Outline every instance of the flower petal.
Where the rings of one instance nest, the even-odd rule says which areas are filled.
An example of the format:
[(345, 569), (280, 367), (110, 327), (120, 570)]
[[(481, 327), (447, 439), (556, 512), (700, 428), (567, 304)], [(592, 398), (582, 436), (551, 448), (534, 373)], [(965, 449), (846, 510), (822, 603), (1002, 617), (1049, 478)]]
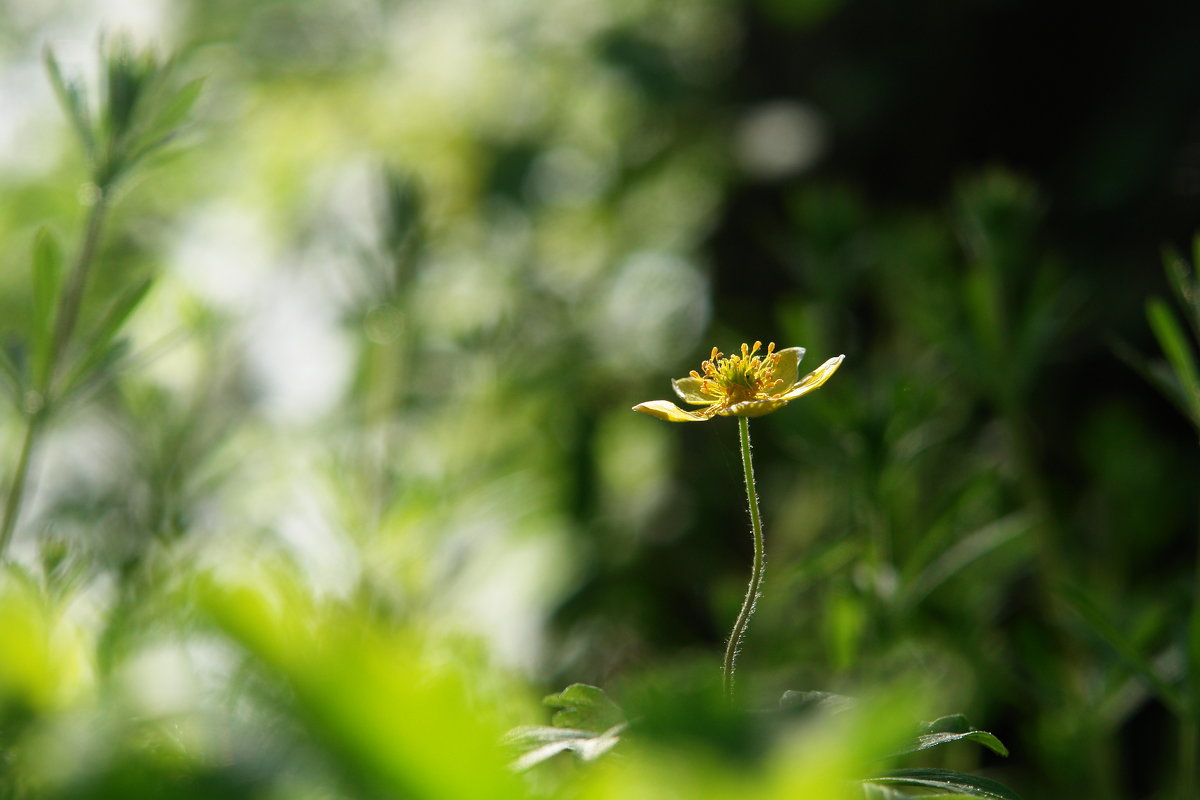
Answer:
[(712, 415), (704, 415), (700, 413), (693, 413), (680, 408), (670, 401), (662, 400), (644, 402), (632, 408), (633, 410), (648, 414), (671, 422), (698, 422), (705, 421)]
[(717, 402), (721, 399), (720, 395), (705, 392), (701, 390), (702, 380), (691, 376), (672, 380), (672, 384), (678, 396), (687, 403), (695, 405), (710, 405)]
[(724, 416), (759, 417), (780, 408), (787, 404), (788, 400), (778, 397), (767, 398), (747, 401), (735, 404), (729, 407), (720, 409), (717, 413)]
[(773, 375), (774, 379), (782, 380), (782, 386), (789, 387), (796, 383), (799, 375), (798, 366), (806, 351), (804, 347), (791, 347), (778, 352), (779, 357)]
[(832, 358), (797, 382), (778, 397), (786, 402), (804, 395), (820, 387), (834, 374), (844, 359), (844, 354), (837, 357)]

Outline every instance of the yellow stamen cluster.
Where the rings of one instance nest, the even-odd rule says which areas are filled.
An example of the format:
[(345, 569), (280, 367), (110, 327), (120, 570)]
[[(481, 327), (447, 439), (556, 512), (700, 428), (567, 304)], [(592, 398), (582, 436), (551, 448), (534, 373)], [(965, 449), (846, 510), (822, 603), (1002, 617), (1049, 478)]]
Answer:
[(709, 359), (701, 363), (702, 374), (694, 370), (689, 373), (694, 378), (702, 381), (701, 388), (702, 393), (722, 397), (726, 406), (768, 396), (782, 385), (783, 381), (774, 377), (779, 356), (775, 351), (775, 342), (769, 343), (765, 355), (755, 355), (763, 345), (757, 340), (751, 348), (745, 342), (741, 346), (741, 353), (726, 357), (714, 346)]

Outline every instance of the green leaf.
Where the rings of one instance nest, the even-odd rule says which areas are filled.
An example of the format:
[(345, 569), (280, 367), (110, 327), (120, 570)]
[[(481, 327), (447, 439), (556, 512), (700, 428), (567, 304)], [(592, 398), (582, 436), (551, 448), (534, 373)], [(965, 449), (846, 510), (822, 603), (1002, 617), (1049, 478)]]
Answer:
[(1200, 418), (1200, 374), (1197, 370), (1195, 358), (1181, 326), (1165, 302), (1158, 298), (1152, 298), (1147, 305), (1147, 316), (1152, 329), (1183, 389), (1190, 413), (1193, 418)]
[(785, 711), (812, 710), (831, 714), (835, 714), (852, 709), (857, 706), (859, 701), (855, 698), (822, 691), (802, 691), (786, 690), (780, 700), (780, 708)]
[(138, 162), (168, 145), (178, 137), (181, 125), (200, 95), (204, 84), (204, 78), (198, 78), (189, 82), (177, 90), (175, 94), (163, 101), (163, 108), (147, 127), (145, 132), (140, 136), (136, 145), (132, 147), (128, 160), (130, 164)]
[(1200, 598), (1198, 598), (1191, 614), (1187, 642), (1187, 677), (1189, 685), (1189, 697), (1194, 717), (1200, 717)]
[(898, 751), (893, 755), (904, 755), (934, 748), (951, 742), (965, 740), (973, 741), (986, 747), (999, 755), (1008, 756), (1010, 752), (999, 739), (989, 732), (977, 730), (958, 733), (943, 732), (919, 735), (914, 743)]
[(891, 786), (909, 786), (933, 789), (973, 798), (988, 798), (992, 800), (1021, 800), (1020, 795), (996, 781), (986, 778), (948, 770), (923, 768), (891, 771), (882, 775), (866, 779), (863, 783)]
[(977, 341), (982, 345), (984, 352), (993, 366), (999, 366), (1004, 343), (1003, 322), (1000, 307), (999, 289), (993, 271), (977, 267), (967, 274), (963, 284), (964, 300)]
[(576, 753), (584, 762), (597, 759), (609, 751), (618, 743), (626, 725), (622, 723), (600, 733), (577, 729), (546, 726), (522, 726), (509, 731), (503, 739), (503, 743), (524, 752), (512, 765), (515, 770), (524, 771), (562, 752), (570, 751)]
[(96, 158), (96, 136), (87, 106), (84, 90), (79, 84), (64, 78), (58, 63), (50, 49), (46, 48), (44, 52), (44, 62), (56, 95), (71, 121), (90, 161), (94, 163)]
[(184, 120), (194, 106), (202, 91), (205, 82), (205, 78), (198, 78), (188, 82), (175, 91), (173, 95), (163, 103), (162, 110), (158, 113), (153, 122), (151, 128), (154, 133), (163, 134), (176, 129)]
[(147, 278), (133, 285), (120, 294), (108, 308), (96, 328), (88, 338), (87, 348), (72, 369), (67, 382), (68, 393), (92, 374), (100, 364), (111, 361), (110, 357), (111, 345), (129, 318), (145, 298), (154, 282), (152, 278)]
[(22, 408), (24, 393), (24, 382), (18, 369), (2, 346), (0, 346), (0, 379), (0, 385), (6, 389), (14, 405), (18, 408)]
[(926, 724), (913, 742), (893, 754), (897, 756), (926, 750), (952, 742), (966, 740), (975, 742), (984, 746), (1002, 756), (1009, 756), (1009, 751), (998, 738), (989, 732), (973, 729), (964, 715), (956, 714), (941, 717)]
[(619, 706), (608, 697), (602, 689), (587, 684), (577, 683), (569, 686), (560, 693), (547, 696), (542, 702), (549, 707), (559, 709), (553, 716), (552, 723), (555, 727), (580, 729), (600, 733), (608, 730), (625, 722), (625, 716)]
[(967, 534), (958, 534), (956, 529), (951, 528), (958, 536), (957, 540), (943, 547), (939, 554), (907, 582), (904, 600), (909, 606), (914, 606), (949, 580), (971, 565), (981, 561), (999, 549), (1027, 535), (1034, 523), (1028, 513), (1014, 512), (1006, 516), (990, 522), (982, 527)]
[(34, 310), (36, 318), (48, 329), (52, 324), (53, 309), (61, 287), (62, 269), (62, 251), (56, 239), (48, 229), (42, 227), (36, 234), (33, 247), (32, 268), (34, 295)]
[[(1181, 305), (1198, 341), (1200, 341), (1200, 284), (1193, 279), (1183, 258), (1168, 250), (1164, 258), (1164, 265), (1170, 282), (1177, 299)], [(1193, 264), (1200, 263), (1194, 259), (1200, 256), (1200, 233), (1194, 239), (1194, 251)]]
[(30, 338), (33, 352), (34, 374), (34, 383), (39, 386), (44, 385), (50, 365), (54, 323), (55, 309), (60, 291), (62, 278), (62, 252), (54, 236), (47, 229), (41, 228), (35, 237), (32, 256), (33, 312), (33, 327)]
[(1109, 645), (1134, 673), (1141, 677), (1149, 687), (1174, 713), (1182, 715), (1185, 711), (1182, 700), (1177, 690), (1160, 676), (1152, 663), (1140, 653), (1137, 647), (1114, 625), (1083, 590), (1072, 587), (1064, 587), (1060, 590), (1070, 606), (1093, 634)]
[(953, 714), (940, 717), (926, 724), (923, 730), (923, 734), (944, 733), (965, 733), (971, 731), (972, 729), (965, 715), (959, 714)]

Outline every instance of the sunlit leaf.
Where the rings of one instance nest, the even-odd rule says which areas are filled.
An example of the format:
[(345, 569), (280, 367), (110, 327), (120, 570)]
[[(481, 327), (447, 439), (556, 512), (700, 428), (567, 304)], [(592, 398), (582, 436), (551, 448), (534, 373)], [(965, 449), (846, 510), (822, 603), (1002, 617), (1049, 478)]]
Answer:
[(607, 753), (619, 742), (626, 725), (622, 723), (600, 733), (585, 730), (545, 726), (522, 726), (511, 731), (504, 737), (504, 743), (521, 751), (522, 755), (513, 762), (513, 769), (524, 771), (562, 752), (572, 751), (584, 761), (592, 761)]
[(964, 732), (956, 733), (947, 732), (923, 734), (918, 736), (914, 743), (897, 752), (896, 756), (931, 749), (952, 742), (965, 740), (975, 742), (984, 746), (996, 753), (1003, 756), (1009, 755), (1008, 750), (999, 739), (989, 732), (978, 730), (973, 730)]
[(602, 689), (587, 684), (577, 683), (569, 686), (561, 692), (547, 696), (543, 701), (545, 705), (558, 710), (553, 714), (552, 722), (555, 727), (580, 729), (599, 733), (606, 731), (625, 722), (625, 717), (620, 707), (608, 697)]
[(462, 676), (452, 669), (423, 658), (421, 640), (415, 635), (375, 626), (346, 608), (318, 606), (294, 580), (280, 575), (261, 575), (251, 581), (228, 584), (207, 580), (201, 586), (201, 602), (208, 615), (293, 695), (293, 713), (351, 778), (380, 790), (383, 795), (428, 800), (456, 797), (503, 800), (524, 796), (520, 783), (506, 766), (497, 735), (470, 704)]
[(1017, 793), (1000, 783), (987, 778), (940, 769), (904, 769), (891, 771), (882, 775), (867, 779), (866, 783), (896, 786), (908, 786), (939, 790), (944, 793), (949, 793), (974, 798), (988, 798), (992, 800), (1022, 800)]

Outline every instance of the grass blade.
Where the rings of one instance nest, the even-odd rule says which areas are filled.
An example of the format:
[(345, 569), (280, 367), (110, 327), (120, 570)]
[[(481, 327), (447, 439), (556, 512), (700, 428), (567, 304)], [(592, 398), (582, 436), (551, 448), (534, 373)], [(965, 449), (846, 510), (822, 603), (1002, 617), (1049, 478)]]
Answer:
[(1194, 419), (1200, 419), (1200, 374), (1197, 370), (1195, 358), (1183, 330), (1178, 321), (1165, 302), (1157, 298), (1152, 298), (1147, 305), (1147, 313), (1148, 321), (1183, 389), (1190, 414)]

